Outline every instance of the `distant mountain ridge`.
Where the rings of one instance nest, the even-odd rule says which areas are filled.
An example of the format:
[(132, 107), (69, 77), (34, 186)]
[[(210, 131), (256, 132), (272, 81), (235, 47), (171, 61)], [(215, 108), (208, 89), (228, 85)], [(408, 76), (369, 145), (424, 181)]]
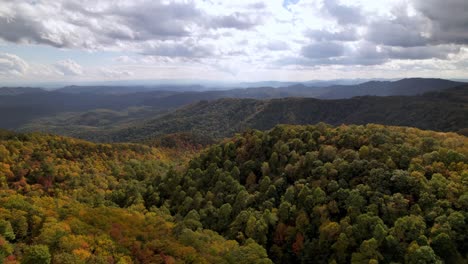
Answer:
[(381, 96), (402, 95), (416, 95), (431, 91), (435, 91), (457, 86), (462, 85), (462, 82), (456, 82), (442, 79), (426, 78), (409, 78), (396, 81), (369, 81), (361, 83), (351, 84), (334, 84), (338, 82), (306, 82), (302, 83), (272, 82), (266, 82), (252, 83), (252, 87), (243, 87), (246, 83), (240, 84), (241, 88), (219, 89), (208, 88), (200, 85), (171, 85), (149, 86), (69, 86), (53, 91), (57, 92), (77, 94), (83, 93), (100, 94), (115, 94), (113, 95), (158, 91), (165, 91), (171, 93), (170, 95), (180, 95), (185, 96), (200, 93), (199, 97), (216, 98), (230, 97), (237, 98), (270, 98), (293, 97), (314, 97), (324, 99), (338, 99), (351, 98), (356, 96), (371, 95)]
[(23, 94), (29, 93), (27, 94), (34, 93), (43, 93), (48, 92), (40, 88), (24, 87), (0, 87), (0, 96), (13, 96)]
[(315, 124), (319, 122), (323, 122), (335, 125), (346, 124), (359, 124), (376, 123), (388, 125), (408, 126), (431, 130), (461, 132), (468, 128), (468, 86), (462, 86), (439, 92), (432, 92), (417, 96), (392, 96), (388, 97), (366, 96), (349, 99), (329, 100), (322, 100), (311, 98), (285, 98), (266, 100), (244, 99), (220, 99), (212, 102), (204, 101), (184, 107), (178, 110), (133, 127), (124, 129), (104, 136), (116, 141), (128, 141), (149, 139), (164, 134), (180, 132), (191, 132), (197, 134), (209, 135), (216, 138), (229, 137), (248, 128), (253, 128), (263, 130), (269, 129), (278, 124)]
[(200, 85), (169, 85), (147, 86), (104, 86), (80, 86), (75, 85), (71, 86), (67, 86), (53, 91), (58, 92), (76, 94), (82, 93), (103, 94), (112, 94), (116, 95), (123, 94), (127, 94), (143, 92), (164, 91), (172, 93), (173, 92), (196, 91), (202, 91), (207, 89)]
[(338, 99), (351, 98), (357, 96), (363, 96), (367, 95), (378, 96), (407, 95), (417, 95), (432, 91), (437, 91), (461, 85), (464, 83), (440, 79), (410, 78), (396, 81), (372, 81), (352, 86), (335, 86), (327, 87), (327, 91), (320, 95), (319, 98), (326, 99)]
[(413, 95), (422, 94), (426, 92), (441, 90), (452, 87), (463, 85), (463, 82), (459, 82), (441, 79), (429, 78), (408, 78), (395, 81), (370, 81), (353, 84), (335, 84), (340, 82), (329, 81), (296, 83), (280, 82), (265, 82), (253, 83), (251, 87), (241, 87), (249, 83), (242, 83), (240, 88), (228, 88), (230, 89), (206, 87), (201, 85), (167, 85), (145, 86), (141, 85), (125, 86), (84, 86), (74, 85), (52, 90), (45, 90), (40, 88), (20, 87), (6, 87), (0, 88), (0, 96), (5, 95), (17, 95), (41, 92), (42, 93), (84, 94), (107, 95), (124, 95), (126, 94), (164, 92), (166, 96), (172, 96), (177, 95), (184, 96), (207, 97), (207, 99), (214, 99), (231, 97), (236, 98), (257, 98), (310, 97), (325, 99), (341, 99), (367, 95), (385, 96), (398, 95)]
[[(117, 86), (80, 86), (66, 87), (58, 90), (48, 91), (36, 88), (11, 88), (3, 89), (3, 96), (0, 92), (0, 128), (15, 129), (26, 126), (30, 128), (40, 128), (50, 131), (50, 124), (55, 123), (54, 127), (59, 128), (65, 126), (74, 128), (73, 120), (85, 120), (80, 124), (98, 124), (98, 128), (103, 128), (102, 123), (112, 126), (114, 124), (118, 126), (141, 122), (152, 119), (167, 111), (172, 111), (183, 106), (196, 103), (203, 100), (212, 101), (224, 98), (253, 99), (261, 100), (294, 97), (329, 99), (341, 99), (367, 95), (386, 96), (404, 95), (409, 96), (421, 94), (430, 91), (441, 91), (445, 89), (462, 85), (463, 83), (440, 79), (431, 79), (414, 78), (395, 81), (373, 81), (355, 85), (342, 85), (323, 87), (312, 87), (302, 84), (296, 84), (291, 86), (278, 88), (266, 87), (203, 91), (182, 91), (186, 89), (205, 89), (200, 86), (159, 86), (158, 90), (154, 91), (144, 86), (129, 86), (125, 87)], [(105, 116), (106, 122), (101, 122), (97, 120), (100, 116)], [(63, 123), (62, 121), (54, 122), (60, 119), (70, 120)], [(48, 119), (44, 124), (40, 119), (44, 118)], [(107, 114), (101, 110), (108, 110)], [(80, 117), (81, 113), (87, 116)], [(31, 122), (36, 124), (30, 126)], [(69, 119), (70, 115), (74, 117)]]

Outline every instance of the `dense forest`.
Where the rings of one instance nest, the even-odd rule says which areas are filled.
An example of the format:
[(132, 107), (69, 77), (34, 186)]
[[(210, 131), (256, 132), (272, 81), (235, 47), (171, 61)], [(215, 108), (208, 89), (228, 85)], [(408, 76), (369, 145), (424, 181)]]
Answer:
[(466, 137), (452, 133), (431, 132), (410, 128), (375, 125), (334, 127), (321, 123), (314, 126), (279, 125), (268, 131), (248, 130), (198, 153), (190, 134), (167, 135), (153, 142), (158, 148), (135, 144), (96, 144), (80, 140), (36, 133), (24, 134), (2, 131), (0, 137), (0, 259), (5, 263), (295, 263), (463, 263), (467, 262), (468, 172), (468, 141)]
[(170, 166), (177, 168), (183, 159), (168, 150), (151, 148), (143, 145), (123, 144), (113, 145), (89, 143), (85, 141), (40, 134), (20, 134), (1, 131), (0, 136), (0, 263), (25, 263), (32, 264), (55, 263), (165, 263), (271, 263), (264, 249), (251, 239), (240, 244), (233, 240), (227, 240), (213, 231), (204, 229), (191, 230), (177, 223), (166, 208), (152, 206), (158, 194), (152, 188), (155, 179), (163, 177)]
[(467, 239), (468, 195), (467, 138), (450, 133), (437, 133), (410, 128), (388, 127), (378, 125), (329, 127), (323, 124), (315, 126), (278, 126), (268, 132), (250, 131), (212, 147), (190, 162), (188, 169), (184, 173), (169, 172), (168, 176), (156, 179), (153, 185), (159, 196), (155, 201), (155, 206), (167, 206), (176, 219), (192, 230), (197, 230), (202, 227), (212, 229), (229, 238), (241, 242), (252, 238), (266, 249), (270, 258), (277, 263), (467, 263)]

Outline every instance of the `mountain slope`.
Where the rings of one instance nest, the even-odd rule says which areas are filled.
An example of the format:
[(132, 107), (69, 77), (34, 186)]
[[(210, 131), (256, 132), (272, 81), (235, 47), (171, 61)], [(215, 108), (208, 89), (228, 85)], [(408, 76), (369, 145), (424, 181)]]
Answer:
[(432, 91), (438, 91), (462, 85), (463, 83), (440, 79), (411, 78), (395, 81), (372, 81), (352, 86), (331, 86), (323, 90), (324, 92), (318, 96), (318, 98), (325, 99), (342, 99), (360, 96), (364, 96), (368, 95), (375, 96), (420, 95)]
[(468, 227), (466, 223), (468, 215), (468, 138), (452, 133), (439, 133), (411, 128), (391, 127), (376, 125), (331, 127), (322, 124), (315, 126), (278, 126), (269, 131), (249, 131), (212, 147), (190, 162), (189, 169), (153, 183), (161, 198), (156, 205), (168, 204), (172, 213), (190, 227), (195, 222), (238, 241), (253, 239), (266, 248), (270, 258), (276, 263), (443, 263), (465, 263), (468, 259)]
[(95, 94), (115, 94), (113, 95), (122, 94), (130, 94), (140, 92), (165, 91), (167, 95), (172, 94), (176, 92), (191, 91), (198, 91), (206, 89), (202, 86), (196, 85), (167, 85), (145, 86), (123, 86), (125, 85), (117, 86), (105, 86), (107, 85), (99, 86), (68, 86), (55, 90), (56, 92), (76, 94), (84, 93)]
[(177, 165), (178, 161), (171, 160), (163, 150), (135, 144), (95, 144), (81, 140), (41, 134), (20, 134), (0, 130), (0, 263), (187, 263), (271, 263), (264, 249), (252, 240), (241, 244), (232, 240), (227, 240), (215, 232), (201, 228), (194, 230), (178, 225), (165, 207), (157, 207), (148, 204), (160, 200), (152, 185), (158, 179), (164, 178), (170, 166)]
[(168, 133), (183, 132), (190, 132), (208, 135), (218, 138), (230, 136), (247, 128), (269, 129), (278, 124), (314, 124), (320, 122), (324, 122), (336, 125), (341, 124), (357, 124), (376, 123), (392, 125), (408, 126), (441, 131), (461, 131), (468, 128), (468, 85), (439, 92), (434, 92), (419, 96), (371, 97), (361, 97), (339, 100), (321, 100), (309, 98), (290, 98), (266, 100), (262, 101), (250, 99), (222, 99), (212, 102), (205, 101), (182, 108), (176, 111), (130, 128), (123, 129), (114, 133), (102, 135), (102, 139), (107, 138), (118, 141), (129, 141), (145, 139)]
[(20, 87), (0, 87), (0, 96), (11, 96), (23, 94), (30, 94), (45, 93), (46, 91), (40, 88)]
[[(121, 95), (116, 95), (84, 93), (75, 94), (58, 92), (52, 91), (53, 92), (29, 93), (19, 94), (15, 96), (0, 96), (0, 128), (15, 129), (30, 122), (39, 118), (50, 116), (55, 116), (60, 113), (89, 111), (96, 109), (105, 109), (117, 111), (121, 111), (133, 106), (143, 106), (145, 100), (151, 99), (156, 100), (169, 94), (164, 91), (158, 91), (143, 93), (136, 93)], [(161, 110), (156, 104), (153, 108), (156, 110)], [(171, 107), (178, 107), (182, 105), (172, 105)], [(164, 106), (163, 110), (167, 110), (168, 106)]]

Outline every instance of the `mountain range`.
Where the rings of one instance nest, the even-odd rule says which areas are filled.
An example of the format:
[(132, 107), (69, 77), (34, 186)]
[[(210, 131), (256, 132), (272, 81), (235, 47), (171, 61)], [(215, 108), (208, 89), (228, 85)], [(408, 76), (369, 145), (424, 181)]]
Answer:
[[(375, 123), (391, 125), (408, 126), (441, 131), (449, 131), (465, 133), (468, 126), (468, 86), (462, 86), (439, 92), (432, 92), (417, 96), (393, 96), (385, 97), (369, 96), (355, 97), (351, 99), (327, 100), (322, 100), (311, 98), (285, 98), (264, 100), (246, 99), (221, 99), (214, 101), (203, 101), (182, 108), (130, 128), (125, 128), (110, 134), (113, 141), (126, 141), (134, 139), (148, 139), (163, 134), (181, 132), (190, 132), (210, 135), (216, 138), (229, 137), (248, 128), (267, 130), (278, 124), (314, 124), (320, 122), (336, 125), (345, 124), (360, 124)], [(107, 133), (103, 138), (109, 136)]]
[[(59, 118), (82, 115), (91, 116), (96, 112), (97, 116), (104, 112), (98, 109), (104, 109), (108, 117), (117, 116), (115, 121), (122, 121), (120, 117), (124, 116), (125, 123), (150, 119), (178, 108), (204, 100), (212, 101), (224, 98), (246, 98), (263, 100), (267, 99), (297, 97), (327, 99), (343, 99), (367, 95), (386, 96), (403, 95), (408, 96), (422, 94), (429, 91), (440, 91), (452, 87), (463, 85), (463, 83), (439, 79), (422, 79), (415, 78), (396, 81), (375, 81), (354, 85), (341, 85), (322, 87), (311, 87), (301, 84), (285, 87), (275, 88), (271, 87), (243, 88), (224, 90), (201, 91), (202, 87), (197, 85), (177, 86), (162, 86), (150, 88), (142, 86), (130, 86), (126, 87), (116, 86), (73, 86), (51, 91), (34, 88), (0, 88), (0, 127), (10, 129), (17, 129), (31, 126), (45, 119), (49, 121)], [(117, 122), (116, 126), (122, 125)]]

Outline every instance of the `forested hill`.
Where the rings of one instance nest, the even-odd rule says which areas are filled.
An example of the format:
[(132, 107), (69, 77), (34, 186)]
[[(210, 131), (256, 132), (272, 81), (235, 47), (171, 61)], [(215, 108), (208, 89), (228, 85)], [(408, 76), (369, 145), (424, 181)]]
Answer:
[(269, 263), (440, 263), (465, 263), (468, 259), (467, 237), (468, 231), (468, 138), (454, 133), (441, 133), (408, 128), (377, 125), (332, 127), (322, 123), (315, 126), (279, 125), (268, 131), (251, 130), (213, 146), (187, 162), (171, 158), (167, 150), (136, 144), (96, 144), (80, 140), (36, 133), (24, 135), (0, 130), (0, 259), (5, 263), (45, 264), (56, 263)]
[[(217, 88), (208, 88), (195, 85), (181, 86), (157, 86), (153, 87), (139, 86), (72, 86), (50, 91), (34, 88), (0, 88), (0, 128), (15, 129), (22, 127), (38, 128), (40, 130), (51, 130), (52, 126), (37, 119), (45, 118), (53, 123), (59, 122), (58, 131), (71, 125), (62, 123), (54, 117), (72, 113), (80, 120), (79, 114), (98, 113), (97, 109), (114, 112), (112, 119), (114, 126), (121, 126), (121, 114), (128, 115), (127, 119), (133, 121), (142, 118), (153, 117), (161, 111), (167, 111), (203, 100), (216, 100), (222, 98), (237, 98), (266, 99), (292, 97), (302, 97), (328, 99), (340, 99), (366, 95), (384, 96), (397, 95), (418, 95), (428, 91), (440, 91), (444, 89), (458, 86), (464, 83), (440, 79), (411, 78), (397, 81), (366, 82), (358, 85), (338, 85), (323, 87), (313, 87), (302, 84), (276, 88), (270, 87), (262, 87), (224, 90)], [(144, 107), (148, 109), (135, 112), (133, 110)]]
[(293, 96), (310, 97), (314, 97), (326, 99), (341, 99), (367, 95), (381, 96), (404, 95), (417, 95), (432, 91), (437, 91), (465, 84), (464, 83), (441, 79), (429, 78), (407, 78), (395, 81), (371, 81), (350, 85), (336, 85), (314, 86), (314, 83), (310, 84), (306, 83), (294, 83), (277, 87), (269, 86), (267, 81), (264, 86), (256, 87), (249, 87), (241, 89), (225, 89), (204, 87), (199, 85), (149, 86), (70, 86), (55, 90), (62, 93), (83, 94), (130, 94), (140, 92), (161, 91), (165, 91), (173, 93), (178, 93), (179, 97), (188, 100), (193, 97), (202, 97), (209, 99), (228, 97), (245, 98), (275, 98)]
[(379, 96), (415, 95), (420, 95), (429, 92), (436, 91), (440, 91), (445, 89), (463, 85), (463, 83), (440, 79), (410, 78), (391, 82), (389, 81), (372, 81), (352, 86), (333, 86), (325, 88), (318, 98), (327, 99), (342, 99), (368, 95)]
[(160, 198), (152, 186), (155, 181), (164, 177), (170, 166), (177, 165), (178, 161), (171, 160), (165, 151), (136, 144), (95, 144), (81, 140), (40, 134), (22, 134), (0, 131), (0, 263), (23, 263), (27, 264), (72, 263), (265, 263), (271, 263), (264, 249), (252, 240), (241, 244), (232, 240), (227, 240), (211, 230), (192, 230), (179, 225), (164, 206), (160, 207), (151, 206)]
[(212, 229), (229, 238), (241, 241), (253, 239), (266, 249), (270, 258), (277, 263), (465, 263), (468, 259), (468, 138), (452, 133), (438, 133), (411, 128), (387, 127), (379, 125), (331, 127), (321, 124), (316, 126), (278, 126), (268, 132), (250, 131), (212, 147), (190, 162), (189, 169), (182, 173), (172, 172), (170, 176), (154, 182), (154, 187), (160, 198), (155, 205), (169, 204), (170, 211), (187, 227), (195, 230), (200, 227)]
[(117, 141), (130, 141), (148, 139), (162, 134), (189, 131), (193, 133), (207, 135), (217, 138), (230, 136), (247, 128), (269, 129), (278, 124), (314, 124), (321, 122), (337, 125), (342, 124), (360, 124), (375, 123), (391, 125), (408, 126), (424, 129), (465, 133), (468, 126), (468, 86), (461, 86), (438, 92), (432, 92), (419, 96), (398, 96), (384, 97), (368, 96), (339, 100), (321, 100), (310, 98), (289, 98), (266, 100), (242, 99), (222, 99), (212, 102), (204, 101), (185, 107), (173, 112), (130, 128), (126, 128), (111, 134), (89, 135), (98, 139), (109, 139)]
[(48, 92), (44, 90), (39, 88), (21, 87), (0, 87), (0, 96), (13, 96), (23, 94), (34, 94), (45, 93)]

